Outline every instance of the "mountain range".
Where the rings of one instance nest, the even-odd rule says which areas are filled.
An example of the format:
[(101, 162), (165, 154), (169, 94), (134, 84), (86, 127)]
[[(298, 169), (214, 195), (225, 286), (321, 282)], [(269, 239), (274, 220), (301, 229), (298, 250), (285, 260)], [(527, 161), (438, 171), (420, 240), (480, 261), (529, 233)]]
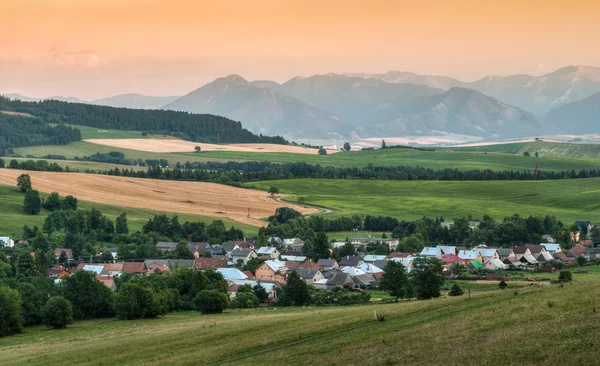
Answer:
[[(600, 89), (600, 68), (588, 66), (568, 66), (541, 76), (522, 75), (490, 76), (471, 82), (464, 82), (451, 77), (435, 75), (420, 75), (409, 72), (392, 71), (382, 74), (353, 73), (316, 75), (308, 77), (295, 77), (283, 83), (267, 80), (248, 81), (237, 74), (219, 78), (181, 97), (153, 97), (134, 94), (127, 94), (88, 102), (93, 104), (142, 109), (166, 109), (196, 113), (221, 115), (242, 122), (245, 127), (257, 133), (282, 135), (289, 138), (329, 138), (385, 137), (455, 133), (488, 138), (511, 138), (556, 133), (599, 133), (600, 125), (597, 111)], [(83, 102), (75, 98), (53, 97), (60, 100)], [(7, 95), (19, 99), (28, 98), (18, 95)]]

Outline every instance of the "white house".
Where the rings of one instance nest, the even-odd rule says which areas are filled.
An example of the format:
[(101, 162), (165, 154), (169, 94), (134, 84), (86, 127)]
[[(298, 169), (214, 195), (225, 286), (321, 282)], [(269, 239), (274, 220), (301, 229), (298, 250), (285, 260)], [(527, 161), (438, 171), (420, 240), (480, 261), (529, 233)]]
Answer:
[(367, 255), (363, 258), (364, 262), (372, 262), (370, 263), (380, 260), (385, 260), (387, 256), (385, 255), (374, 255), (370, 254), (368, 255)]
[(248, 261), (254, 258), (258, 258), (256, 253), (253, 249), (247, 248), (238, 248), (234, 250), (231, 253), (232, 262), (235, 264), (241, 261), (243, 264), (247, 264)]
[(507, 268), (508, 266), (499, 259), (498, 258), (494, 258), (486, 261), (484, 266), (486, 270), (502, 270)]
[(216, 271), (222, 275), (224, 279), (228, 281), (241, 280), (245, 280), (249, 277), (239, 270), (235, 268), (218, 268)]
[(278, 259), (280, 254), (276, 247), (260, 247), (257, 252), (258, 256), (268, 256), (272, 259)]
[[(0, 236), (0, 242), (2, 242), (5, 247), (12, 248), (14, 247), (14, 240), (13, 240), (9, 237)], [(0, 246), (2, 245), (1, 243)]]
[(425, 247), (420, 254), (420, 256), (432, 258), (436, 258), (441, 259), (442, 257), (442, 251), (440, 247)]
[(553, 254), (556, 252), (562, 252), (562, 250), (560, 246), (560, 244), (550, 243), (543, 243), (539, 244), (542, 245), (546, 250), (548, 252), (551, 254)]

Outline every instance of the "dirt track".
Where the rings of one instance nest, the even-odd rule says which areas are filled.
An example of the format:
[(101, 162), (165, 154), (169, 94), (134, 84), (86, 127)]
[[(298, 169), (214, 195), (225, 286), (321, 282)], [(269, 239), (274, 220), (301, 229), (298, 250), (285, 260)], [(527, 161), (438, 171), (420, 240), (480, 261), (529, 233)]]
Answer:
[[(199, 143), (174, 139), (87, 139), (86, 142), (107, 146), (143, 151), (160, 153), (179, 152), (194, 152), (195, 146), (200, 146), (202, 151), (221, 151), (244, 152), (252, 153), (255, 152), (264, 152), (273, 153), (277, 152), (318, 155), (317, 149), (307, 148), (296, 146), (272, 144), (226, 144), (222, 145)], [(339, 150), (328, 150), (328, 154), (336, 153)]]
[[(78, 173), (64, 173), (25, 171), (10, 169), (0, 169), (0, 184), (15, 186), (17, 177), (25, 172), (31, 176), (33, 188), (45, 193), (56, 192), (62, 195), (72, 195), (82, 200), (112, 205), (172, 212), (176, 212), (229, 218), (242, 223), (262, 227), (266, 223), (260, 219), (272, 215), (278, 207), (292, 207), (305, 214), (319, 213), (317, 209), (307, 208), (277, 201), (270, 198), (266, 192), (227, 186), (213, 183), (172, 181), (134, 178)], [(250, 208), (250, 218), (248, 218), (248, 208)]]

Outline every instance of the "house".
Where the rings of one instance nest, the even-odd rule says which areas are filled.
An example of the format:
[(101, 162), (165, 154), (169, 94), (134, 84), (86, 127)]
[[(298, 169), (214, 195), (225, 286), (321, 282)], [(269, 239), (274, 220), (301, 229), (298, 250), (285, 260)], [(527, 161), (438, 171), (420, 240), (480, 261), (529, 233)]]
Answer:
[(549, 252), (545, 251), (541, 252), (536, 258), (538, 261), (539, 262), (545, 262), (554, 260), (554, 259), (553, 255)]
[[(296, 268), (309, 268), (322, 269), (322, 267), (316, 263), (314, 263), (310, 258), (303, 263), (302, 263)], [(287, 262), (286, 265), (288, 264)]]
[(201, 248), (199, 254), (199, 256), (204, 256), (205, 254), (211, 257), (227, 257), (227, 253), (223, 248), (219, 247), (209, 247), (207, 248)]
[(288, 269), (285, 262), (277, 260), (268, 260), (261, 264), (255, 271), (254, 276), (257, 280), (262, 281), (276, 281), (283, 284), (285, 281), (284, 277), (283, 277)]
[(476, 250), (460, 250), (458, 254), (459, 258), (469, 262), (476, 261), (477, 261), (481, 264), (484, 261), (482, 256), (480, 252)]
[(231, 258), (233, 263), (236, 264), (241, 262), (245, 265), (250, 260), (258, 257), (257, 253), (252, 249), (248, 248), (237, 248), (231, 252)]
[(347, 257), (342, 257), (339, 263), (340, 268), (351, 266), (349, 267), (355, 267), (360, 265), (365, 262), (358, 256), (345, 256)]
[(444, 254), (442, 257), (442, 263), (449, 265), (453, 265), (457, 263), (460, 264), (464, 264), (467, 262), (454, 254)]
[(304, 245), (304, 241), (298, 238), (292, 238), (290, 239), (283, 239), (283, 246), (289, 251), (297, 251), (302, 252)]
[(278, 259), (280, 254), (276, 247), (260, 247), (257, 252), (258, 256), (268, 256), (272, 259)]
[(168, 263), (168, 266), (172, 269), (178, 267), (193, 268), (194, 266), (195, 260), (191, 259), (170, 259)]
[(300, 267), (296, 269), (296, 273), (308, 284), (312, 284), (316, 281), (320, 281), (320, 280), (324, 279), (323, 273), (322, 273), (320, 269), (314, 268), (308, 268)]
[(548, 242), (546, 243), (555, 243), (555, 239), (550, 235), (543, 235), (542, 238)]
[(95, 274), (96, 275), (107, 275), (107, 274), (104, 269), (104, 265), (93, 265), (82, 263), (78, 265), (77, 270), (83, 270), (91, 272)]
[(114, 281), (114, 277), (110, 276), (97, 275), (96, 278), (96, 279), (102, 283), (112, 291), (115, 292), (117, 288), (115, 283)]
[(483, 259), (483, 263), (491, 259), (498, 259), (500, 258), (498, 253), (496, 249), (494, 248), (489, 248), (485, 246), (479, 246), (473, 249), (479, 252), (479, 253)]
[(471, 269), (472, 270), (479, 270), (484, 268), (483, 264), (478, 260), (473, 260), (468, 263), (467, 268)]
[(105, 248), (101, 251), (107, 251), (112, 254), (113, 260), (115, 260), (117, 259), (118, 248)]
[(9, 237), (5, 236), (0, 236), (0, 246), (4, 245), (2, 246), (9, 248), (13, 248), (15, 243), (14, 244), (14, 240)]
[(370, 238), (349, 238), (349, 242), (356, 246), (360, 246), (366, 248), (367, 244), (372, 243), (377, 245), (382, 244), (386, 244), (390, 250), (395, 250), (399, 244), (399, 238), (374, 238), (368, 237)]
[(390, 252), (392, 253), (388, 254), (387, 258), (391, 260), (391, 259), (396, 258), (405, 258), (412, 257), (412, 255), (411, 253), (401, 252)]
[(586, 247), (593, 247), (594, 244), (592, 240), (587, 239), (585, 240), (579, 240), (577, 243)]
[(408, 257), (406, 258), (392, 258), (391, 261), (392, 261), (400, 263), (404, 266), (406, 271), (409, 272), (412, 270), (412, 266), (414, 257)]
[(277, 237), (269, 237), (266, 242), (272, 246), (280, 247), (283, 243), (283, 241), (281, 238)]
[(554, 254), (556, 252), (561, 252), (562, 250), (560, 246), (560, 244), (546, 243), (539, 244), (544, 247), (546, 251), (550, 253), (550, 254)]
[(64, 266), (60, 265), (56, 265), (49, 269), (47, 276), (50, 278), (62, 279), (64, 276), (68, 276), (70, 274)]
[(173, 251), (175, 250), (178, 243), (176, 242), (157, 242), (156, 244), (156, 248), (163, 251)]
[(590, 261), (594, 261), (598, 259), (600, 259), (600, 247), (596, 247), (598, 248), (585, 248), (583, 255), (584, 258)]
[(541, 253), (546, 252), (547, 252), (545, 247), (542, 245), (526, 244), (525, 247), (526, 245), (529, 249), (531, 253), (531, 255), (537, 258)]
[(61, 248), (56, 248), (54, 251), (56, 259), (59, 259), (62, 253), (64, 252), (67, 258), (67, 260), (73, 260), (73, 256), (72, 251), (71, 249)]
[(556, 251), (558, 252), (554, 252), (553, 256), (554, 258), (555, 259), (564, 263), (570, 263), (571, 261), (567, 255), (563, 252), (562, 251), (560, 252)]
[(441, 259), (442, 257), (442, 251), (440, 247), (425, 247), (421, 252), (419, 255), (423, 257)]
[(254, 275), (251, 271), (247, 270), (243, 270), (245, 271), (241, 271), (247, 276), (247, 279), (252, 280), (256, 279), (255, 278)]
[(439, 246), (442, 252), (442, 255), (449, 254), (457, 255), (457, 247), (455, 246)]
[(578, 244), (571, 248), (567, 254), (568, 257), (573, 258), (577, 258), (581, 256), (582, 256), (585, 251), (586, 247), (580, 244)]
[(528, 246), (517, 246), (512, 248), (513, 251), (518, 260), (520, 260), (523, 256), (532, 254)]
[(125, 262), (124, 264), (123, 262), (122, 272), (125, 273), (132, 273), (139, 276), (143, 275), (146, 271), (145, 265), (144, 262)]
[(489, 259), (485, 262), (484, 267), (486, 270), (490, 270), (494, 271), (499, 270), (503, 270), (509, 267), (498, 258), (492, 258), (490, 259)]
[(222, 275), (224, 279), (228, 281), (241, 280), (245, 280), (249, 277), (248, 276), (236, 268), (219, 268), (215, 270)]
[(369, 262), (371, 263), (380, 260), (385, 260), (387, 256), (385, 255), (374, 255), (370, 254), (368, 255), (367, 255), (363, 258), (364, 262)]
[(381, 268), (375, 266), (375, 265), (368, 263), (364, 263), (358, 267), (358, 270), (360, 270), (367, 274), (373, 275), (373, 276), (377, 277), (384, 272)]
[(104, 264), (104, 268), (107, 275), (112, 276), (118, 276), (122, 274), (124, 269), (124, 263), (122, 262), (120, 263), (114, 263)]
[(168, 273), (170, 269), (169, 268), (167, 265), (163, 264), (153, 264), (148, 267), (145, 267), (149, 270), (147, 270), (147, 274), (153, 274), (158, 272), (167, 273)]
[(381, 269), (385, 269), (390, 261), (386, 259), (387, 260), (380, 260), (373, 262), (373, 265)]
[(234, 242), (225, 242), (219, 247), (224, 250), (227, 257), (231, 259), (232, 257), (232, 252), (237, 249), (239, 249), (239, 246)]
[(317, 265), (321, 266), (322, 268), (327, 270), (334, 269), (338, 269), (339, 267), (338, 262), (333, 259), (319, 259), (317, 263)]
[(374, 286), (377, 284), (377, 280), (373, 275), (364, 273), (354, 276), (352, 276), (353, 282), (354, 280), (355, 285), (361, 288)]
[(199, 270), (216, 270), (227, 266), (227, 262), (226, 258), (205, 258), (199, 257), (201, 258), (196, 258), (194, 262), (193, 267)]
[(342, 288), (351, 289), (355, 287), (355, 283), (350, 275), (341, 271), (331, 271), (328, 277), (322, 280), (314, 282), (313, 284), (317, 289), (330, 291), (338, 288)]
[(511, 257), (516, 257), (516, 256), (514, 252), (511, 248), (498, 248), (497, 251), (498, 255), (500, 260), (504, 261), (506, 258)]
[(576, 221), (575, 224), (577, 226), (581, 229), (579, 230), (585, 230), (588, 234), (589, 235), (593, 227), (592, 223), (589, 221)]
[(520, 262), (525, 263), (531, 266), (540, 264), (539, 263), (538, 261), (533, 255), (529, 254), (524, 254), (519, 260)]
[(288, 270), (288, 271), (292, 271), (297, 269), (302, 263), (301, 262), (289, 261), (285, 261), (285, 265)]
[(298, 262), (301, 263), (303, 262), (308, 258), (305, 256), (285, 255), (284, 255), (282, 255), (281, 258), (286, 261)]

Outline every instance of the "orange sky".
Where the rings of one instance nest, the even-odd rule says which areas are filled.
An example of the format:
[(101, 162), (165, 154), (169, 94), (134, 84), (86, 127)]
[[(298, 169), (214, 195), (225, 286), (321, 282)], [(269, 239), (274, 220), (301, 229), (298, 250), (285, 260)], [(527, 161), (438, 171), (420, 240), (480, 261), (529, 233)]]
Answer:
[(89, 99), (127, 92), (161, 95), (184, 94), (219, 76), (237, 73), (250, 80), (265, 79), (284, 81), (294, 76), (333, 72), (381, 72), (397, 70), (431, 74), (444, 74), (470, 81), (488, 74), (526, 73), (541, 74), (569, 64), (600, 65), (600, 2), (571, 0), (490, 1), (452, 0), (443, 1), (423, 0), (403, 1), (365, 0), (361, 1), (295, 0), (0, 0), (0, 93), (16, 92), (33, 96), (66, 95)]

